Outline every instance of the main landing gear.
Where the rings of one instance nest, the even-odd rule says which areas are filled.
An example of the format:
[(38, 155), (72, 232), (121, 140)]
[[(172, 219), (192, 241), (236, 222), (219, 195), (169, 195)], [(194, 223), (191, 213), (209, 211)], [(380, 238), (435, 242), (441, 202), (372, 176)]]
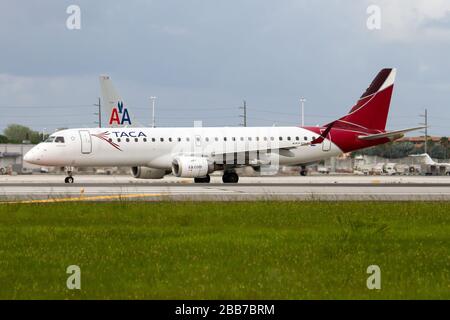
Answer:
[(234, 172), (224, 172), (224, 176), (223, 174), (222, 179), (223, 183), (237, 183), (239, 179), (239, 176)]
[[(227, 171), (223, 173), (222, 179), (223, 183), (237, 183), (239, 179), (239, 176), (233, 171)], [(208, 174), (207, 176), (194, 178), (194, 182), (197, 183), (210, 183), (210, 177)]]
[(207, 175), (204, 177), (194, 178), (194, 182), (197, 183), (210, 183), (210, 177), (211, 176)]
[(72, 167), (67, 167), (66, 170), (66, 174), (69, 175), (65, 178), (64, 182), (66, 183), (70, 183), (70, 184), (74, 183), (74, 179), (72, 175), (73, 169)]

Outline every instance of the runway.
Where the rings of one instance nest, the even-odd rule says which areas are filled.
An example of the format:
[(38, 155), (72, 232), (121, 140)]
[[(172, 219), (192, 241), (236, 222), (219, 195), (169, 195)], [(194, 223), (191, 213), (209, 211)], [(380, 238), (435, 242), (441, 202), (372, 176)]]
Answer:
[(120, 200), (159, 201), (163, 200), (180, 201), (241, 201), (264, 200), (296, 200), (300, 201), (309, 200), (332, 201), (350, 200), (365, 201), (408, 201), (412, 200), (429, 201), (450, 201), (450, 177), (398, 176), (394, 177), (380, 176), (317, 176), (301, 177), (297, 176), (277, 177), (272, 176), (264, 177), (242, 177), (238, 184), (222, 184), (219, 176), (213, 176), (211, 184), (194, 184), (191, 179), (179, 179), (170, 176), (160, 180), (139, 180), (126, 176), (76, 176), (74, 184), (63, 184), (64, 175), (31, 175), (29, 176), (0, 176), (0, 202), (47, 202), (70, 201), (109, 201)]

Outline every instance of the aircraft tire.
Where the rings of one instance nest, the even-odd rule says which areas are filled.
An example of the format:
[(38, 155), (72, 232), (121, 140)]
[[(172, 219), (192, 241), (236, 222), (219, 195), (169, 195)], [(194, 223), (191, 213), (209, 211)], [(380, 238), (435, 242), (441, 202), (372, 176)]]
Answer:
[(223, 183), (238, 183), (239, 180), (239, 176), (234, 172), (228, 172), (223, 175), (222, 178)]
[(194, 178), (194, 182), (197, 183), (210, 183), (210, 177), (208, 174), (207, 176), (198, 178)]
[(74, 178), (70, 176), (68, 177), (66, 177), (64, 181), (66, 183), (74, 183)]

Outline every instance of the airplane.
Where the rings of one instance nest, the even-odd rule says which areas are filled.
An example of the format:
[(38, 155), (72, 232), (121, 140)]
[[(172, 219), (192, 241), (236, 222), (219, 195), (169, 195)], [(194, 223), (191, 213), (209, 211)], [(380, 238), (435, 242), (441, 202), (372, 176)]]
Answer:
[[(81, 128), (61, 130), (50, 135), (48, 139), (34, 147), (25, 155), (24, 160), (30, 163), (46, 166), (65, 167), (67, 174), (64, 183), (73, 183), (73, 167), (94, 167), (121, 166), (131, 167), (132, 176), (139, 179), (160, 179), (171, 173), (177, 177), (193, 178), (195, 183), (210, 183), (210, 173), (217, 171), (223, 171), (222, 179), (223, 183), (237, 183), (239, 179), (236, 168), (250, 166), (264, 174), (273, 174), (279, 165), (288, 166), (301, 166), (300, 175), (306, 175), (306, 165), (328, 158), (352, 151), (386, 143), (400, 138), (407, 132), (424, 128), (420, 127), (391, 131), (385, 129), (396, 73), (394, 68), (382, 69), (357, 101), (348, 114), (323, 126), (257, 127), (185, 127), (159, 128), (137, 127), (97, 128)], [(115, 121), (121, 123), (125, 107), (119, 99), (117, 108), (119, 119)]]
[(121, 97), (114, 86), (111, 79), (109, 75), (100, 75), (99, 79), (103, 103), (102, 108), (108, 115), (108, 127), (126, 127), (132, 125), (129, 110), (128, 108), (124, 107), (124, 103)]
[(439, 170), (437, 171), (441, 171), (441, 168), (445, 175), (450, 175), (450, 163), (440, 163), (436, 162), (430, 157), (428, 153), (422, 153), (424, 154), (411, 155), (409, 156), (415, 158), (419, 158), (423, 164), (436, 167)]

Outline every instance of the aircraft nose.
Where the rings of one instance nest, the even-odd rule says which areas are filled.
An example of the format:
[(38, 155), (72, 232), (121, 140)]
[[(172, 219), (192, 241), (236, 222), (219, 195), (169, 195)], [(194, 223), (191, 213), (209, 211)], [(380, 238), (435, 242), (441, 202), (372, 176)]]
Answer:
[(34, 154), (33, 149), (29, 151), (24, 155), (23, 160), (29, 163), (32, 163), (34, 156)]
[(38, 153), (36, 149), (36, 147), (35, 147), (30, 150), (24, 155), (23, 160), (29, 163), (36, 164), (38, 164), (38, 159), (39, 161), (37, 154)]

